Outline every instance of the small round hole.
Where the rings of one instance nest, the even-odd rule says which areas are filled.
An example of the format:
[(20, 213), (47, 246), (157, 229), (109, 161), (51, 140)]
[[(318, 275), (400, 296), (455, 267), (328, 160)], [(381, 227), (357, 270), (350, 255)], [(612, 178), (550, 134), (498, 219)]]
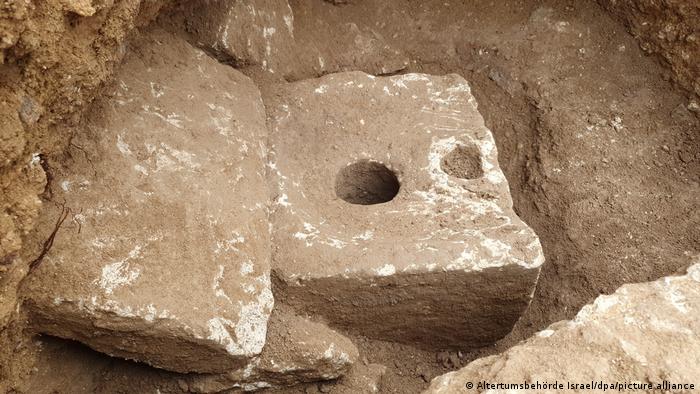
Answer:
[(471, 145), (465, 146), (459, 145), (446, 155), (443, 158), (441, 162), (441, 169), (446, 173), (451, 176), (464, 179), (475, 179), (483, 176), (483, 172), (480, 152), (477, 146)]
[(366, 205), (378, 204), (390, 201), (398, 194), (400, 188), (400, 184), (394, 172), (382, 164), (374, 161), (362, 160), (347, 166), (340, 171), (336, 178), (335, 192), (337, 196), (345, 201), (353, 204)]

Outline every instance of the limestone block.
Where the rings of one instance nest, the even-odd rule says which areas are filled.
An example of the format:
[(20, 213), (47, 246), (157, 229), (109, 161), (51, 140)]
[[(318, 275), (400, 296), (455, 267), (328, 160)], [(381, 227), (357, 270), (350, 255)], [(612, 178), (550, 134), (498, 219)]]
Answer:
[(268, 71), (286, 73), (295, 59), (294, 44), (293, 14), (291, 8), (286, 0), (241, 0), (237, 1), (217, 0), (207, 0), (199, 2), (186, 3), (187, 24), (190, 30), (202, 45), (224, 56), (232, 58), (238, 65), (257, 65)]
[(479, 112), (467, 82), (456, 74), (441, 77), (413, 74), (381, 78), (353, 71), (280, 86), (268, 103), (271, 151), (269, 163), (273, 193), (273, 265), (281, 300), (309, 314), (323, 316), (333, 325), (376, 338), (420, 345), (426, 347), (478, 347), (490, 344), (508, 333), (529, 302), (544, 259), (538, 237), (514, 214), (507, 182), (499, 167), (495, 143)]
[(247, 391), (251, 391), (264, 388), (291, 386), (299, 383), (335, 379), (344, 375), (358, 359), (358, 350), (350, 340), (325, 326), (287, 312), (276, 310), (270, 319), (267, 342), (261, 355), (253, 359), (244, 367), (226, 374), (193, 376), (188, 381), (189, 390), (193, 392), (208, 393), (238, 388)]
[(264, 173), (265, 111), (259, 92), (250, 79), (168, 34), (154, 32), (132, 51), (116, 78), (116, 86), (100, 104), (90, 125), (74, 140), (68, 165), (53, 172), (51, 207), (63, 204), (70, 212), (39, 268), (28, 279), (30, 297), (26, 303), (36, 328), (44, 333), (81, 341), (99, 351), (179, 372), (224, 372), (242, 366), (261, 352), (266, 338), (267, 321), (273, 305), (269, 272), (269, 229), (265, 197), (268, 193)]
[[(187, 27), (201, 46), (240, 66), (254, 65), (268, 72), (281, 75), (290, 79), (301, 79), (306, 77), (346, 70), (360, 70), (374, 74), (388, 74), (403, 70), (410, 62), (402, 52), (388, 44), (378, 32), (355, 24), (341, 22), (329, 24), (320, 20), (306, 31), (295, 31), (293, 10), (287, 0), (242, 0), (236, 1), (208, 0), (201, 2), (185, 2), (183, 12)], [(305, 4), (305, 8), (319, 5)]]
[[(619, 382), (653, 384), (652, 388), (625, 389), (621, 391), (668, 392), (692, 392), (698, 389), (700, 368), (700, 262), (696, 262), (684, 276), (666, 277), (654, 282), (624, 285), (613, 294), (600, 296), (591, 304), (584, 306), (574, 320), (555, 323), (531, 338), (501, 354), (476, 360), (460, 370), (443, 375), (434, 379), (426, 393), (435, 394), (484, 392), (475, 385), (480, 381), (495, 383), (550, 382), (586, 384), (595, 381), (609, 384)], [(669, 384), (695, 384), (694, 388), (678, 386), (656, 387), (665, 381)], [(551, 389), (546, 392), (573, 392), (566, 386), (562, 389)], [(465, 390), (466, 382), (474, 382), (474, 390)]]

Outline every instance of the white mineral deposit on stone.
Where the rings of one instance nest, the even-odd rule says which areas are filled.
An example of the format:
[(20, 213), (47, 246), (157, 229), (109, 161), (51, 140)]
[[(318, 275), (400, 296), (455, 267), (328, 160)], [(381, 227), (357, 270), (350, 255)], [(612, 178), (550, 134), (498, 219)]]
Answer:
[(119, 261), (106, 265), (102, 269), (102, 274), (98, 284), (104, 289), (106, 294), (111, 294), (116, 288), (133, 283), (138, 277), (140, 273), (140, 269), (131, 267), (128, 261), (140, 258), (141, 249), (141, 245), (136, 245), (128, 254), (125, 258)]

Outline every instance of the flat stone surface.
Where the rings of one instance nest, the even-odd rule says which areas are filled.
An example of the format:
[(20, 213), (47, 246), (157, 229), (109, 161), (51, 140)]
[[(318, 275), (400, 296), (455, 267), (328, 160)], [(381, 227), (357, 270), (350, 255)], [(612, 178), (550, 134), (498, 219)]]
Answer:
[[(288, 312), (276, 310), (270, 319), (267, 342), (261, 355), (253, 359), (243, 368), (220, 375), (212, 375), (192, 376), (188, 382), (189, 391), (207, 393), (238, 388), (247, 391), (273, 387), (277, 388), (307, 382), (336, 379), (346, 374), (355, 363), (358, 357), (358, 350), (349, 339), (322, 324), (313, 322)], [(353, 382), (359, 379), (353, 377)]]
[(67, 168), (56, 169), (51, 186), (53, 205), (62, 204), (71, 211), (39, 268), (30, 277), (27, 305), (38, 331), (83, 342), (95, 349), (113, 355), (130, 358), (175, 371), (220, 372), (241, 366), (262, 351), (266, 335), (267, 321), (273, 305), (269, 273), (269, 231), (265, 198), (268, 194), (264, 173), (264, 140), (266, 133), (264, 107), (258, 90), (248, 78), (166, 33), (153, 32), (130, 53), (116, 78), (116, 86), (98, 107), (86, 131), (73, 141)]
[[(618, 382), (654, 384), (653, 389), (645, 388), (637, 392), (693, 392), (698, 389), (700, 371), (700, 260), (696, 260), (696, 264), (690, 267), (686, 275), (666, 277), (654, 282), (624, 285), (613, 294), (600, 296), (591, 304), (584, 306), (574, 320), (555, 323), (526, 341), (501, 354), (476, 360), (464, 368), (435, 378), (426, 393), (435, 394), (485, 392), (475, 385), (473, 390), (464, 389), (467, 382), (514, 383), (557, 382), (565, 384), (564, 389), (551, 389), (546, 392), (571, 392), (576, 390), (567, 389), (566, 383), (588, 384), (593, 381), (611, 384)], [(695, 389), (679, 387), (656, 387), (665, 381), (674, 384), (695, 384)], [(501, 387), (500, 393), (509, 391)]]
[[(273, 199), (273, 264), (283, 301), (309, 313), (324, 315), (332, 324), (377, 338), (433, 346), (484, 346), (507, 334), (528, 304), (544, 259), (538, 237), (514, 214), (507, 182), (499, 167), (495, 143), (482, 118), (466, 81), (455, 74), (442, 77), (413, 74), (380, 78), (353, 71), (282, 86), (268, 99)], [(374, 201), (387, 201), (371, 205), (360, 205)]]

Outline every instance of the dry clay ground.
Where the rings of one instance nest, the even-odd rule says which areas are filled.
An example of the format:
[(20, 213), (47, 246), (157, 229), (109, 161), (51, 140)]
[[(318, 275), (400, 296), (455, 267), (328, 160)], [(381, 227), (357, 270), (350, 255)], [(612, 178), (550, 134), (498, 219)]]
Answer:
[[(411, 61), (403, 72), (458, 73), (470, 82), (481, 112), (497, 141), (500, 161), (510, 185), (517, 213), (539, 234), (547, 258), (533, 302), (511, 334), (491, 348), (471, 353), (439, 353), (354, 337), (364, 360), (389, 367), (382, 384), (385, 392), (418, 392), (435, 376), (461, 366), (476, 357), (502, 351), (554, 321), (571, 318), (581, 306), (601, 293), (611, 293), (623, 283), (640, 282), (683, 271), (700, 249), (700, 215), (697, 209), (700, 202), (700, 124), (696, 107), (672, 82), (668, 71), (643, 52), (625, 29), (594, 3), (515, 1), (468, 3), (452, 1), (405, 1), (353, 3), (337, 6), (321, 2), (292, 1), (297, 38), (331, 48), (338, 45), (327, 31), (332, 26), (353, 22), (361, 29), (374, 31)], [(15, 388), (21, 392), (179, 392), (177, 376), (137, 364), (109, 358), (75, 344), (48, 338), (27, 338), (17, 346), (16, 360), (21, 368)], [(255, 80), (263, 92), (276, 78), (252, 66), (242, 69)], [(163, 17), (158, 23), (177, 34), (185, 34), (175, 19)], [(324, 384), (289, 389), (289, 392), (326, 392), (331, 387)], [(293, 78), (314, 77), (317, 71), (302, 70)]]

